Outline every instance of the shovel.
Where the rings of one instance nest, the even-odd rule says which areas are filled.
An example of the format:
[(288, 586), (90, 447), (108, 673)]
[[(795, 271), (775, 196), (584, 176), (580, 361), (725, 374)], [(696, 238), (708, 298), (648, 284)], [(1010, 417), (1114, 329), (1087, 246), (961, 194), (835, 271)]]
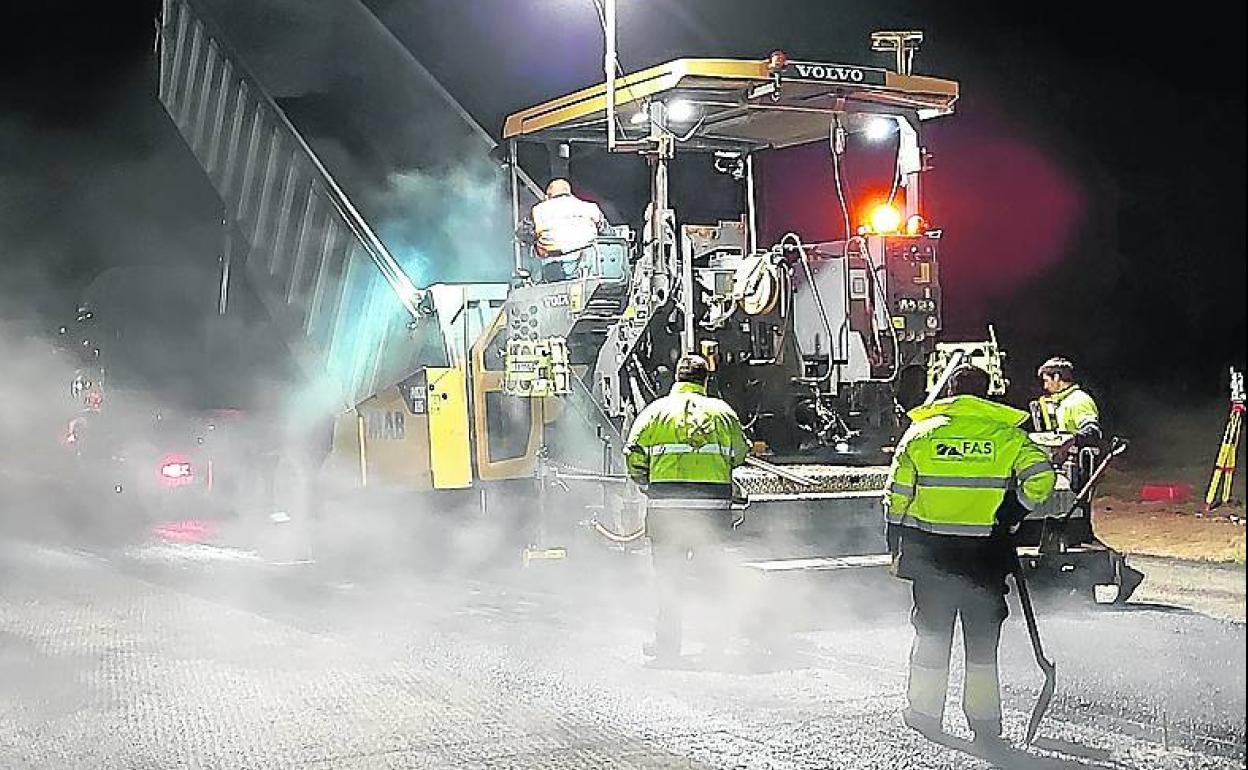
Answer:
[(1035, 659), (1044, 676), (1044, 682), (1038, 699), (1032, 710), (1027, 727), (1025, 742), (1030, 745), (1034, 739), (1040, 723), (1049, 706), (1055, 692), (1056, 680), (1056, 664), (1046, 657), (1042, 645), (1034, 609), (1021, 562), (1015, 553), (1012, 572), (1022, 608)]
[[(1012, 570), (1035, 659), (1044, 676), (1044, 683), (1037, 701), (1032, 710), (1027, 727), (1025, 742), (1031, 744), (1055, 693), (1056, 679), (1056, 663), (1045, 656), (1035, 614), (1022, 563), (1015, 551)], [(1115, 438), (1106, 456), (1076, 496), (1074, 501), (1060, 521), (1063, 529), (1076, 508), (1089, 493), (1112, 459), (1127, 449), (1127, 441)]]

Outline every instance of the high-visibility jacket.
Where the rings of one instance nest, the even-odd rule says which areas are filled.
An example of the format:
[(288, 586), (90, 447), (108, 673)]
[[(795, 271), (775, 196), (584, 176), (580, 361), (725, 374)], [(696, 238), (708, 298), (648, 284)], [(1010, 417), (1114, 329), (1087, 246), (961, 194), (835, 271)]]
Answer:
[(581, 200), (573, 195), (559, 195), (539, 202), (532, 211), (538, 254), (543, 260), (556, 258), (588, 247), (594, 243), (597, 237), (599, 225), (604, 222), (604, 216), (596, 203)]
[(692, 486), (713, 486), (722, 490), (725, 497), (730, 496), (733, 468), (743, 463), (748, 453), (748, 444), (738, 417), (730, 406), (722, 400), (706, 395), (704, 387), (693, 383), (677, 382), (669, 394), (647, 405), (633, 423), (626, 444), (626, 462), (629, 475), (639, 483), (648, 483), (650, 497), (661, 496), (663, 486), (686, 489)]
[(886, 489), (886, 517), (889, 524), (938, 535), (984, 538), (992, 536), (997, 513), (1008, 491), (1013, 491), (1024, 508), (1031, 511), (1051, 494), (1057, 477), (1044, 451), (1018, 427), (1029, 415), (1019, 410), (972, 396), (954, 396), (912, 409), (909, 414), (913, 422), (897, 446)]
[(1099, 410), (1094, 400), (1075, 383), (1058, 392), (1040, 397), (1039, 402), (1045, 430), (1077, 434), (1094, 425), (1099, 435)]

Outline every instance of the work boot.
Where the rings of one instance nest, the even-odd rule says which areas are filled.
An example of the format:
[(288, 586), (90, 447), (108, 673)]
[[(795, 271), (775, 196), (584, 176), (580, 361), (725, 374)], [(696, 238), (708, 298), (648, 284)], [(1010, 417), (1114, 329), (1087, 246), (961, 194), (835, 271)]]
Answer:
[(906, 726), (922, 735), (929, 740), (936, 741), (943, 733), (941, 721), (930, 716), (905, 708), (902, 713), (902, 719)]
[(972, 722), (971, 727), (974, 735), (973, 744), (977, 750), (987, 754), (998, 754), (1009, 751), (1011, 747), (1009, 743), (1005, 741), (1001, 734), (1001, 727), (999, 722)]

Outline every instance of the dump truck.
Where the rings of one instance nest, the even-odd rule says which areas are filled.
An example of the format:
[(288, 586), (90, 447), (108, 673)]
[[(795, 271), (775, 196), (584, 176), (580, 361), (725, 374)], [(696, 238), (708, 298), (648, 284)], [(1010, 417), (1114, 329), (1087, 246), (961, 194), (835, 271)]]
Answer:
[[(586, 532), (615, 548), (640, 547), (645, 499), (623, 473), (624, 437), (639, 410), (670, 387), (679, 354), (700, 351), (714, 366), (713, 389), (734, 407), (763, 455), (737, 471), (739, 551), (746, 564), (761, 571), (848, 569), (886, 563), (880, 504), (890, 452), (904, 426), (904, 407), (916, 404), (949, 359), (969, 360), (991, 371), (996, 392), (1005, 388), (995, 337), (971, 342), (942, 340), (941, 229), (927, 221), (922, 193), (925, 123), (953, 115), (959, 83), (912, 72), (919, 32), (882, 32), (872, 46), (895, 55), (894, 68), (793, 59), (779, 50), (762, 59), (677, 59), (567, 94), (508, 116), (497, 144), (361, 4), (343, 0), (336, 20), (370, 26), (407, 81), (392, 84), (396, 94), (420, 101), (420, 115), (462, 123), (448, 152), (460, 158), (474, 145), (493, 163), (491, 184), (511, 221), (481, 223), (477, 251), (498, 270), (499, 280), (423, 280), (457, 259), (420, 249), (423, 263), (396, 257), (267, 88), (274, 56), (242, 55), (250, 40), (232, 0), (165, 0), (160, 25), (160, 99), (221, 197), (227, 233), (221, 287), (242, 277), (262, 301), (305, 374), (291, 394), (290, 425), (333, 426), (308, 432), (313, 478), (332, 476), (358, 491), (433, 497), (437, 508), (457, 507), (519, 527), (523, 559), (568, 555), (567, 544), (593, 549)], [(576, 277), (550, 283), (533, 281), (524, 218), (541, 193), (530, 172), (548, 163), (539, 176), (566, 176), (569, 163), (596, 153), (610, 154), (648, 176), (651, 226), (614, 225), (580, 256)], [(841, 203), (842, 238), (814, 241), (795, 233), (764, 242), (755, 170), (762, 157), (825, 143)], [(1092, 539), (1024, 553), (1035, 572), (1077, 590), (1112, 585), (1121, 600), (1135, 587), (1122, 556)], [(886, 206), (859, 225), (844, 202), (843, 162), (863, 133), (882, 130), (895, 141), (894, 188)], [(739, 208), (733, 217), (699, 222), (668, 183), (677, 156), (699, 158), (712, 183), (735, 186)], [(1023, 530), (1024, 537), (1065, 514), (1073, 493), (1066, 484)], [(502, 243), (483, 234), (505, 232)]]

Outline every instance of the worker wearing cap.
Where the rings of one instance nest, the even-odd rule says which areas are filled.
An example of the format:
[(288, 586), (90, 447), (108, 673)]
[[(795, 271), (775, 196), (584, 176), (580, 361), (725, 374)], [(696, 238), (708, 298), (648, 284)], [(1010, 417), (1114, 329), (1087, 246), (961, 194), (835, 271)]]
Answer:
[(961, 616), (966, 657), (963, 709), (978, 742), (992, 746), (1001, 741), (1001, 712), (997, 660), (1001, 624), (1007, 616), (1005, 577), (1014, 563), (1007, 532), (1051, 494), (1057, 477), (1044, 452), (1018, 426), (1028, 418), (1025, 412), (986, 400), (990, 376), (982, 369), (965, 365), (952, 375), (946, 397), (909, 411), (913, 422), (900, 441), (890, 471), (884, 506), (894, 574), (912, 582), (914, 640), (911, 652), (904, 723), (929, 737), (941, 733), (954, 622)]
[[(629, 476), (644, 488), (648, 499), (646, 523), (658, 589), (658, 606), (655, 641), (643, 648), (647, 656), (670, 659), (680, 655), (682, 629), (681, 590), (687, 564), (691, 555), (713, 569), (719, 566), (715, 544), (732, 525), (732, 470), (744, 462), (749, 448), (738, 416), (726, 402), (705, 394), (710, 373), (708, 361), (700, 355), (686, 354), (677, 361), (675, 383), (669, 394), (647, 405), (635, 419), (626, 442), (626, 460)], [(712, 577), (717, 587), (723, 582)]]
[[(1034, 404), (1035, 419), (1040, 430), (1061, 434), (1065, 441), (1053, 454), (1053, 460), (1069, 480), (1072, 489), (1078, 493), (1090, 477), (1096, 464), (1103, 435), (1097, 405), (1093, 398), (1076, 383), (1073, 363), (1064, 357), (1051, 357), (1038, 368), (1037, 373), (1045, 393)], [(1066, 526), (1065, 533), (1070, 542), (1089, 542), (1092, 538), (1090, 497), (1078, 506), (1081, 515), (1072, 517)]]
[(535, 248), (542, 265), (543, 281), (558, 281), (576, 277), (580, 264), (581, 252), (595, 244), (599, 230), (606, 226), (605, 217), (597, 204), (582, 200), (573, 195), (570, 183), (566, 179), (556, 178), (546, 188), (546, 198), (532, 208), (532, 217), (536, 239)]
[(1056, 431), (1073, 435), (1075, 444), (1079, 446), (1094, 445), (1100, 442), (1102, 435), (1097, 404), (1075, 381), (1073, 364), (1069, 359), (1054, 356), (1043, 363), (1036, 372), (1046, 393), (1038, 401), (1041, 429), (1047, 431)]

